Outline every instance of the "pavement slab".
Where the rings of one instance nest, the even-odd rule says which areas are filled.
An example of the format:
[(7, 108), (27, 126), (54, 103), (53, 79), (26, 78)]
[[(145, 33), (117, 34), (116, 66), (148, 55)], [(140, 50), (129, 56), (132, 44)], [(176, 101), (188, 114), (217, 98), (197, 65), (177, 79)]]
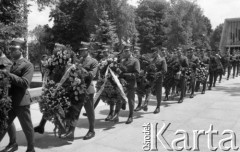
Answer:
[[(240, 77), (234, 78), (227, 81), (225, 77), (223, 77), (222, 83), (217, 83), (217, 86), (210, 91), (207, 90), (203, 96), (200, 92), (196, 92), (194, 98), (190, 99), (187, 95), (183, 103), (179, 104), (177, 102), (178, 97), (166, 102), (163, 101), (161, 107), (161, 112), (158, 114), (152, 114), (156, 107), (156, 98), (152, 95), (149, 104), (148, 112), (140, 111), (134, 113), (134, 120), (132, 124), (126, 125), (125, 123), (128, 117), (128, 109), (120, 113), (119, 123), (107, 122), (104, 120), (107, 116), (110, 108), (105, 103), (100, 102), (99, 106), (95, 109), (96, 119), (95, 123), (96, 125), (95, 131), (96, 135), (93, 139), (85, 141), (82, 137), (88, 132), (88, 118), (82, 115), (86, 110), (82, 110), (75, 133), (75, 137), (74, 141), (69, 141), (54, 136), (53, 131), (54, 126), (51, 122), (47, 122), (45, 129), (45, 133), (42, 135), (35, 133), (36, 151), (39, 152), (77, 152), (81, 151), (86, 152), (138, 152), (143, 151), (142, 147), (144, 142), (143, 125), (146, 123), (152, 123), (155, 128), (156, 123), (159, 123), (155, 130), (160, 131), (164, 123), (166, 124), (171, 123), (169, 127), (164, 134), (164, 138), (170, 143), (177, 138), (183, 137), (183, 134), (176, 135), (176, 131), (183, 130), (189, 135), (189, 146), (193, 146), (194, 136), (193, 130), (203, 130), (207, 132), (212, 124), (214, 130), (219, 130), (219, 135), (214, 135), (213, 140), (213, 145), (218, 146), (220, 140), (229, 137), (230, 134), (222, 135), (223, 131), (228, 129), (234, 131), (236, 134), (236, 142), (239, 147), (240, 145), (240, 113), (239, 109), (240, 101)], [(17, 141), (19, 145), (19, 152), (23, 152), (26, 151), (26, 140), (17, 118), (14, 122), (17, 128)], [(32, 119), (34, 126), (37, 126), (42, 116), (37, 102), (31, 106)], [(206, 152), (210, 151), (208, 145), (208, 135), (201, 135), (199, 138), (199, 147), (198, 151)], [(156, 141), (158, 148), (152, 151), (168, 152), (159, 141)], [(8, 143), (8, 135), (6, 135), (0, 145), (0, 150), (4, 148)], [(39, 81), (40, 77), (39, 72), (33, 80)], [(178, 146), (184, 146), (183, 142), (180, 142)], [(231, 142), (227, 142), (225, 146), (229, 146)], [(181, 151), (194, 151), (184, 149)], [(219, 147), (217, 151), (222, 151)]]

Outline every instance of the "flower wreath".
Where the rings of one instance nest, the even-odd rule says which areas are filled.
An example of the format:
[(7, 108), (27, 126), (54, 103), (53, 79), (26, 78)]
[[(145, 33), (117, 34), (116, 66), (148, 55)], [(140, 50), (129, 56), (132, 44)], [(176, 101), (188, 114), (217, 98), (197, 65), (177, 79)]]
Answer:
[(8, 76), (4, 73), (0, 71), (0, 134), (4, 132), (5, 132), (8, 127), (8, 123), (7, 122), (9, 118), (8, 116), (8, 112), (12, 109), (12, 101), (8, 94), (8, 91), (11, 86), (10, 80)]
[[(99, 67), (100, 77), (96, 84), (97, 93), (100, 90), (105, 81), (106, 81), (104, 88), (101, 93), (99, 97), (100, 98), (105, 102), (108, 104), (115, 104), (120, 101), (125, 101), (124, 100), (122, 100), (122, 96), (119, 89), (117, 84), (114, 79), (112, 75), (107, 69), (110, 68), (114, 73), (118, 75), (121, 74), (122, 70), (121, 72), (120, 67), (117, 61), (117, 58), (109, 58), (106, 60), (104, 60), (99, 63)], [(119, 79), (120, 82), (123, 87), (123, 91), (126, 92), (126, 88), (127, 84), (125, 80), (121, 78), (122, 79)], [(107, 72), (109, 73), (106, 73)]]

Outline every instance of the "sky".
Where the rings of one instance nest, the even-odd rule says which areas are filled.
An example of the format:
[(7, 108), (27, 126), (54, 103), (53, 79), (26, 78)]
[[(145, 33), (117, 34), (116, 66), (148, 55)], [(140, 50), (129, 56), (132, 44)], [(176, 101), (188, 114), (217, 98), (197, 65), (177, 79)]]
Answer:
[[(235, 18), (240, 17), (240, 0), (197, 0), (197, 2), (200, 6), (202, 8), (204, 15), (208, 17), (210, 19), (212, 26), (213, 30), (217, 26), (222, 23), (224, 23), (225, 18)], [(46, 8), (44, 11), (40, 12), (38, 11), (37, 6), (36, 4), (32, 3), (31, 2), (32, 6), (30, 8), (31, 12), (30, 12), (28, 21), (29, 27), (29, 31), (33, 29), (38, 25), (42, 25), (49, 24), (50, 28), (53, 24), (53, 22), (49, 22), (49, 18), (50, 8)], [(129, 4), (136, 6), (137, 6), (137, 1), (139, 0), (129, 0)]]

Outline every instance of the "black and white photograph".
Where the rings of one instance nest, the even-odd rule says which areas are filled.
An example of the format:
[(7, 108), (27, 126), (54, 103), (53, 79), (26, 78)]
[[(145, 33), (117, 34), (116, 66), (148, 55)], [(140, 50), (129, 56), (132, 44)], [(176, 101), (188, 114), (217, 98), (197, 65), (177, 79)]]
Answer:
[(189, 152), (193, 151), (206, 152), (240, 151), (240, 4), (240, 0), (0, 0), (0, 152), (142, 152), (146, 151), (165, 152)]

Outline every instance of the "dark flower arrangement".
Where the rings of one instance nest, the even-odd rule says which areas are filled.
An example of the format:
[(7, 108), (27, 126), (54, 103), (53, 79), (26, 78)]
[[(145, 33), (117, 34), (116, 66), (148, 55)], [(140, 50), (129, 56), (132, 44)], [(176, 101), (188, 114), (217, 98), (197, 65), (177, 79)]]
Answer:
[(145, 95), (150, 93), (151, 91), (151, 86), (150, 82), (146, 77), (146, 72), (151, 60), (151, 58), (145, 55), (143, 55), (139, 57), (140, 67), (141, 67), (141, 71), (136, 80), (137, 80), (137, 86), (136, 93), (141, 96), (144, 97)]
[(180, 71), (180, 67), (181, 67), (179, 63), (174, 61), (174, 60), (168, 62), (168, 67), (167, 72), (164, 77), (163, 85), (165, 88), (169, 88), (173, 86), (176, 82), (175, 81), (175, 77), (176, 73)]
[(204, 83), (206, 80), (208, 75), (208, 71), (207, 68), (203, 62), (200, 62), (200, 66), (196, 69), (196, 77), (197, 81), (202, 82), (200, 83)]
[(39, 101), (40, 109), (46, 119), (54, 123), (55, 127), (54, 132), (61, 136), (61, 134), (67, 131), (69, 124), (74, 119), (72, 114), (74, 114), (77, 110), (74, 106), (79, 103), (84, 104), (85, 98), (87, 93), (85, 81), (86, 73), (84, 73), (80, 65), (77, 66), (72, 64), (73, 54), (70, 47), (62, 47), (62, 48), (54, 50), (55, 53), (48, 60), (47, 71), (48, 69), (48, 74), (46, 74), (46, 79), (44, 83), (43, 94)]
[(8, 113), (12, 108), (12, 101), (10, 97), (8, 95), (8, 91), (11, 86), (10, 84), (10, 80), (8, 76), (4, 73), (0, 71), (0, 134), (4, 132), (8, 127), (7, 120), (8, 122), (9, 116), (8, 118)]
[[(103, 90), (99, 98), (100, 98), (105, 102), (108, 104), (115, 104), (120, 101), (124, 101), (122, 97), (119, 89), (110, 72), (109, 70), (106, 76), (106, 82)], [(100, 77), (96, 84), (96, 88), (98, 92), (99, 91), (105, 81), (105, 75), (107, 68), (110, 68), (114, 73), (118, 75), (121, 74), (120, 66), (117, 61), (117, 58), (107, 58), (109, 59), (100, 62), (99, 67), (100, 73)], [(123, 87), (124, 92), (126, 92), (126, 89), (127, 83), (124, 79), (120, 78), (119, 80), (121, 84)]]
[(51, 76), (53, 77), (49, 78), (53, 80), (56, 82), (60, 81), (60, 80), (62, 77), (66, 68), (71, 65), (73, 59), (72, 58), (72, 54), (71, 47), (66, 47), (56, 50), (54, 50), (55, 53), (48, 59), (47, 63), (46, 68)]
[(186, 68), (185, 77), (186, 82), (186, 86), (190, 86), (191, 80), (194, 73), (193, 72), (192, 68), (188, 67), (190, 68)]
[(156, 82), (161, 76), (162, 78), (164, 74), (160, 72), (160, 74), (157, 70), (156, 64), (159, 64), (157, 63), (153, 63), (149, 62), (149, 64), (146, 68), (146, 80), (148, 84), (146, 85), (147, 89), (147, 93), (149, 90), (149, 86), (151, 90), (150, 90), (153, 95), (156, 95), (156, 90), (155, 92), (157, 82), (156, 84)]
[(45, 88), (43, 88), (43, 92), (41, 97), (39, 101), (40, 110), (43, 114), (44, 118), (54, 123), (56, 128), (58, 129), (59, 133), (65, 132), (65, 125), (66, 127), (64, 120), (66, 116), (66, 112), (67, 112), (71, 104), (71, 103), (67, 94), (66, 90), (62, 87), (59, 88), (57, 93), (55, 95), (55, 91), (57, 87), (57, 86), (55, 82), (51, 80), (45, 86)]

